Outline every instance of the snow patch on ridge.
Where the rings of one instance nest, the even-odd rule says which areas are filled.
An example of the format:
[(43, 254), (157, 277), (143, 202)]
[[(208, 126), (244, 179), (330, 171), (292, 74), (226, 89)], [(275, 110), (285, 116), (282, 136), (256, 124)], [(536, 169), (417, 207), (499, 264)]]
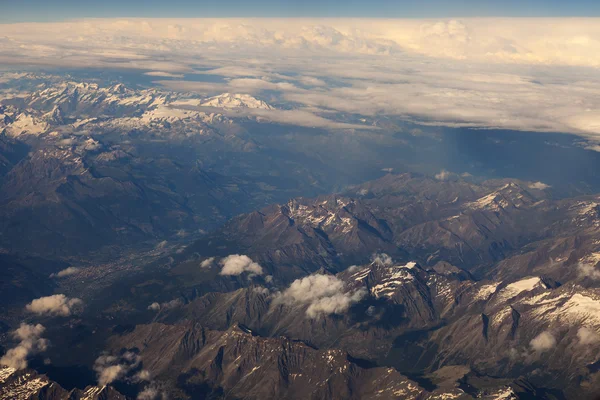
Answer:
[(201, 103), (201, 106), (212, 107), (216, 107), (230, 109), (241, 108), (262, 109), (273, 110), (274, 108), (265, 102), (247, 94), (241, 94), (223, 93), (223, 94), (209, 98), (205, 101)]
[(537, 288), (547, 288), (545, 284), (541, 280), (539, 277), (531, 277), (510, 284), (505, 287), (499, 292), (498, 296), (501, 301), (508, 300), (517, 296), (522, 293), (527, 291), (531, 291)]

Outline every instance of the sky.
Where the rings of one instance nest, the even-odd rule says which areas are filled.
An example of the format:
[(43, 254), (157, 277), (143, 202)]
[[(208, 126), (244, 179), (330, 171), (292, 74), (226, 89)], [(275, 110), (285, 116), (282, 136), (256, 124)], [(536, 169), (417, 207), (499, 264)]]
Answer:
[(260, 0), (253, 1), (243, 0), (78, 0), (0, 0), (0, 23), (55, 21), (84, 18), (111, 17), (260, 17), (356, 17), (421, 18), (481, 17), (600, 17), (600, 1), (596, 0), (398, 0)]

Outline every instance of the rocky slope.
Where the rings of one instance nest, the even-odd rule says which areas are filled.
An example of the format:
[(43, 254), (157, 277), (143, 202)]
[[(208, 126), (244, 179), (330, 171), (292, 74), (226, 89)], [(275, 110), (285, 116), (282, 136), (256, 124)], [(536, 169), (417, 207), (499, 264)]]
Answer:
[[(158, 381), (177, 382), (177, 386), (169, 388), (177, 398), (235, 398), (259, 399), (263, 398), (314, 399), (333, 399), (337, 398), (354, 399), (423, 399), (474, 398), (459, 387), (459, 382), (445, 383), (446, 387), (428, 391), (391, 368), (371, 367), (339, 350), (318, 350), (300, 342), (284, 338), (263, 338), (256, 336), (246, 328), (233, 327), (223, 332), (210, 330), (193, 323), (180, 325), (155, 324), (138, 326), (135, 331), (122, 337), (113, 337), (113, 346), (118, 347), (123, 345), (141, 349), (139, 354), (144, 361), (144, 365)], [(471, 390), (482, 398), (522, 398), (516, 393), (520, 391), (530, 395), (536, 391), (531, 388), (513, 387), (509, 384), (505, 386)], [(460, 376), (464, 376), (468, 373), (463, 370)]]
[(127, 398), (118, 392), (113, 388), (109, 386), (100, 387), (92, 386), (81, 390), (75, 389), (68, 391), (49, 379), (45, 375), (41, 375), (30, 369), (22, 370), (16, 370), (13, 368), (0, 366), (0, 398), (4, 399), (19, 400), (124, 400)]

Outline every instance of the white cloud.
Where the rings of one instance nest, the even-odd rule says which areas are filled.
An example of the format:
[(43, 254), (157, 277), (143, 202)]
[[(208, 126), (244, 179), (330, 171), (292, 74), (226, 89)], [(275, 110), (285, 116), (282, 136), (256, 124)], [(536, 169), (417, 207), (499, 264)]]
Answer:
[(437, 180), (446, 181), (450, 179), (456, 175), (446, 170), (442, 169), (440, 172), (435, 175), (435, 177)]
[(202, 261), (200, 265), (201, 268), (209, 268), (214, 264), (215, 258), (216, 257), (211, 257)]
[(542, 352), (550, 350), (556, 346), (556, 340), (554, 336), (549, 331), (544, 331), (530, 341), (530, 348), (536, 352)]
[(346, 289), (343, 281), (334, 276), (319, 274), (315, 274), (304, 278), (295, 280), (286, 290), (278, 295), (274, 300), (274, 304), (282, 303), (289, 305), (307, 305), (306, 314), (309, 318), (316, 318), (321, 315), (338, 314), (342, 314), (348, 310), (351, 305), (360, 301), (366, 294), (366, 290), (362, 288), (354, 291)]
[(151, 375), (149, 371), (145, 370), (141, 370), (134, 377), (136, 381), (150, 381), (151, 379)]
[(69, 267), (67, 268), (62, 270), (56, 273), (51, 274), (50, 277), (52, 278), (56, 277), (60, 278), (73, 275), (78, 273), (81, 269), (76, 267)]
[(232, 276), (239, 275), (245, 272), (248, 272), (255, 275), (259, 275), (263, 274), (263, 270), (261, 266), (245, 255), (232, 254), (226, 257), (220, 261), (222, 268), (220, 275)]
[(155, 311), (172, 309), (178, 307), (182, 306), (184, 304), (182, 300), (180, 299), (175, 299), (168, 302), (158, 303), (159, 302), (154, 302), (150, 304), (147, 308), (149, 310)]
[(40, 336), (46, 331), (44, 326), (40, 324), (34, 325), (30, 325), (25, 323), (21, 323), (20, 327), (13, 332), (13, 338), (20, 340), (19, 344), (15, 347), (8, 350), (6, 354), (0, 359), (0, 363), (16, 369), (22, 369), (27, 367), (27, 360), (29, 356), (45, 351), (48, 345), (48, 341)]
[(137, 400), (166, 400), (167, 398), (166, 394), (159, 389), (156, 385), (149, 385), (140, 392), (137, 397)]
[(587, 345), (596, 343), (600, 341), (600, 337), (596, 331), (588, 327), (580, 327), (577, 333), (579, 344), (583, 345)]
[(83, 304), (82, 300), (77, 298), (71, 298), (67, 297), (63, 294), (56, 294), (50, 296), (42, 297), (34, 300), (26, 306), (26, 310), (36, 314), (42, 315), (69, 316), (73, 313), (77, 313), (81, 311)]
[(182, 78), (185, 76), (182, 74), (177, 74), (169, 72), (163, 71), (148, 71), (150, 72), (145, 72), (144, 75), (151, 76), (163, 77), (178, 78)]
[(595, 280), (600, 279), (600, 270), (597, 270), (594, 265), (585, 263), (579, 263), (577, 267), (577, 270), (579, 277), (585, 277), (590, 278)]
[(529, 183), (529, 188), (543, 190), (550, 188), (551, 186), (539, 181), (538, 182), (534, 182), (530, 184)]
[(371, 261), (376, 264), (378, 264), (384, 266), (390, 266), (394, 263), (393, 262), (392, 258), (387, 254), (383, 253), (376, 253), (371, 256)]
[(253, 287), (252, 290), (255, 293), (263, 295), (268, 295), (270, 292), (271, 291), (267, 288), (259, 286), (255, 287)]
[(125, 378), (129, 373), (140, 365), (141, 359), (137, 354), (128, 351), (119, 356), (114, 356), (106, 354), (101, 355), (95, 360), (93, 368), (97, 375), (98, 383), (99, 386), (104, 386), (121, 379)]

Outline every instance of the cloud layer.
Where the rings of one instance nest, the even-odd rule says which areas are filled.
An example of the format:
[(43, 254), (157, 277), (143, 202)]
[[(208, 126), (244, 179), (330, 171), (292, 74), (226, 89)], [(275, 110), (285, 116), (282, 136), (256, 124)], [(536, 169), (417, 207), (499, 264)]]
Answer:
[(321, 315), (338, 314), (343, 314), (349, 309), (351, 305), (358, 302), (366, 295), (366, 291), (362, 288), (355, 291), (347, 290), (343, 281), (334, 276), (321, 274), (315, 274), (304, 278), (295, 280), (287, 289), (275, 298), (274, 304), (282, 303), (289, 305), (307, 305), (306, 314), (309, 318), (316, 318)]
[(36, 299), (26, 306), (26, 310), (36, 314), (43, 315), (66, 316), (70, 316), (71, 314), (79, 312), (83, 306), (82, 300), (77, 298), (69, 298), (62, 294), (58, 294), (54, 295), (48, 296)]
[[(485, 127), (532, 131), (574, 133), (593, 141), (585, 148), (600, 150), (600, 19), (578, 19), (476, 18), (455, 20), (287, 19), (104, 19), (58, 23), (0, 25), (0, 61), (5, 63), (103, 67), (141, 69), (158, 79), (157, 83), (174, 90), (193, 91), (208, 95), (225, 92), (242, 93), (268, 93), (287, 107), (277, 110), (248, 110), (247, 114), (281, 123), (336, 129), (373, 129), (369, 119), (362, 124), (345, 122), (339, 115), (356, 114), (374, 119), (383, 115), (425, 124), (458, 127)], [(222, 80), (212, 81), (210, 76), (220, 76)], [(203, 65), (198, 65), (199, 54)]]

